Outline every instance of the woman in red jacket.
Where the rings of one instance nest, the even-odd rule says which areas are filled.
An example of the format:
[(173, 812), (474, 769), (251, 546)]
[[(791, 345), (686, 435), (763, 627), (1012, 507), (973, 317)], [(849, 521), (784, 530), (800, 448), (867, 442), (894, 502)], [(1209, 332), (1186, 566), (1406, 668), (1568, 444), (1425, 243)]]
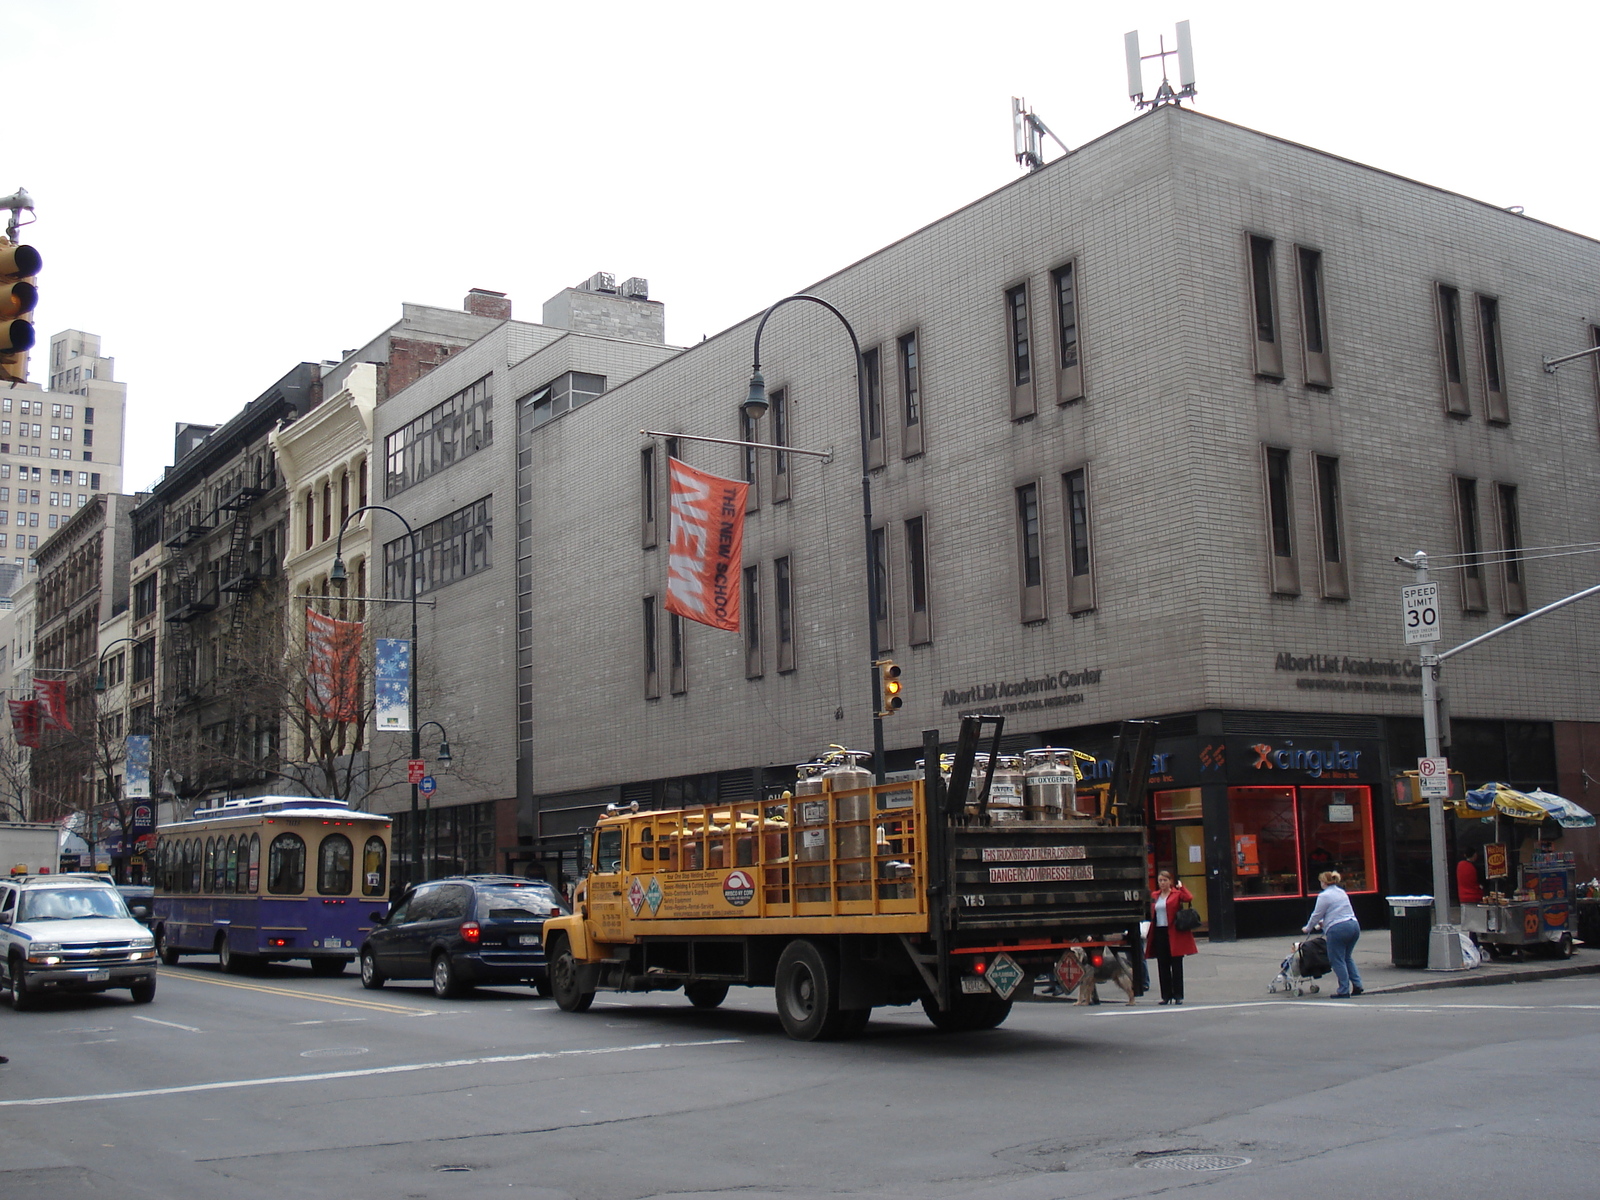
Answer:
[(1175, 928), (1176, 915), (1184, 902), (1192, 902), (1192, 894), (1181, 884), (1176, 883), (1171, 871), (1161, 870), (1157, 877), (1158, 890), (1152, 898), (1152, 920), (1145, 948), (1146, 958), (1154, 957), (1157, 962), (1161, 1004), (1184, 1004), (1184, 991), (1182, 958), (1197, 953), (1197, 946), (1192, 933)]

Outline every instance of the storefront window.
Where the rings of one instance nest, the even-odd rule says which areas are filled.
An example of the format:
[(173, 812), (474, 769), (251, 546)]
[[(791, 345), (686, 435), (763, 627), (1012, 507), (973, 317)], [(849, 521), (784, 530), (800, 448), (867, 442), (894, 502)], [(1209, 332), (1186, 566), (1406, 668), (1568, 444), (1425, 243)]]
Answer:
[(1295, 789), (1291, 787), (1237, 787), (1229, 789), (1229, 812), (1234, 854), (1234, 896), (1239, 897), (1298, 897), (1304, 894), (1301, 881), (1298, 821), (1296, 811)]
[(1201, 789), (1197, 788), (1157, 791), (1152, 794), (1155, 817), (1159, 820), (1174, 820), (1201, 819), (1203, 814)]
[(1348, 892), (1372, 892), (1377, 890), (1371, 815), (1370, 789), (1363, 787), (1318, 787), (1299, 787), (1301, 839), (1306, 855), (1305, 883), (1310, 891), (1318, 890), (1317, 877), (1322, 871), (1333, 870), (1342, 874), (1342, 887)]

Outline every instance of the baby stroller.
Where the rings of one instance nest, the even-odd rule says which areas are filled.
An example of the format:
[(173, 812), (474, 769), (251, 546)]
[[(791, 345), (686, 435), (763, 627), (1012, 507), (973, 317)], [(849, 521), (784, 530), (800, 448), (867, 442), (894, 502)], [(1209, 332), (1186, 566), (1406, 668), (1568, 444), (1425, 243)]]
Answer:
[(1281, 992), (1296, 996), (1320, 991), (1319, 985), (1312, 981), (1328, 973), (1331, 967), (1324, 935), (1316, 934), (1301, 942), (1294, 943), (1290, 954), (1282, 961), (1279, 972), (1268, 988), (1269, 993)]

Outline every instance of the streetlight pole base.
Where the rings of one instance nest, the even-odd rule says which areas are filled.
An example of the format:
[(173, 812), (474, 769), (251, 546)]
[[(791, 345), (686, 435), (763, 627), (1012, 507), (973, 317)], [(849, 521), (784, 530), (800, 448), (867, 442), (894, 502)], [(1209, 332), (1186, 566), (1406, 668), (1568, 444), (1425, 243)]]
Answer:
[(1435, 925), (1430, 929), (1427, 971), (1454, 971), (1466, 969), (1460, 945), (1461, 932), (1459, 927), (1450, 925)]

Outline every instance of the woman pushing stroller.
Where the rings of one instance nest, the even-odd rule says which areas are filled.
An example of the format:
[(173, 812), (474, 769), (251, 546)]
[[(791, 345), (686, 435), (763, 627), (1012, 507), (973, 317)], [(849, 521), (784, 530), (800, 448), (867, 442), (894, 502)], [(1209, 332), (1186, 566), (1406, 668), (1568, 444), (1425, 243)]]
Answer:
[(1320, 929), (1325, 936), (1329, 960), (1338, 982), (1338, 990), (1330, 994), (1331, 999), (1363, 995), (1362, 981), (1353, 959), (1353, 949), (1360, 935), (1360, 927), (1347, 894), (1340, 886), (1343, 877), (1336, 871), (1324, 871), (1318, 877), (1323, 888), (1303, 932), (1309, 934)]

